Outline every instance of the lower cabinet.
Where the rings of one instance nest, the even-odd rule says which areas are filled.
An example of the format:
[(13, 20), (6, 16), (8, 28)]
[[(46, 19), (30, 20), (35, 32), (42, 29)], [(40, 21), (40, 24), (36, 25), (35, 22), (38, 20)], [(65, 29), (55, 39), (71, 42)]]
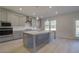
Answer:
[(5, 42), (6, 41), (13, 40), (13, 35), (7, 35), (5, 36), (0, 36), (0, 42)]
[(23, 31), (13, 31), (13, 34), (11, 35), (0, 36), (0, 44), (2, 42), (9, 41), (22, 38), (23, 36)]
[(13, 34), (13, 39), (18, 39), (23, 37), (23, 31), (14, 31)]

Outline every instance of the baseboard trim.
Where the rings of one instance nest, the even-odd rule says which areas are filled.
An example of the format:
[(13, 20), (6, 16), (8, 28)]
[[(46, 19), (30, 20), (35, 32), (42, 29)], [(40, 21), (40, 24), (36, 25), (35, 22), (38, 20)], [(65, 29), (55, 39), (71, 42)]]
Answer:
[(60, 39), (74, 39), (74, 37), (57, 37)]

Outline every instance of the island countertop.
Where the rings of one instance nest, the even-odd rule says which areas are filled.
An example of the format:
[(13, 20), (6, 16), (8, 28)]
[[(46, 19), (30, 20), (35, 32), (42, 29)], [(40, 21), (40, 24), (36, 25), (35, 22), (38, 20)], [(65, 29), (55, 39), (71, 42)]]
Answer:
[(36, 35), (45, 33), (49, 33), (49, 31), (24, 31), (24, 35), (26, 32), (27, 34)]

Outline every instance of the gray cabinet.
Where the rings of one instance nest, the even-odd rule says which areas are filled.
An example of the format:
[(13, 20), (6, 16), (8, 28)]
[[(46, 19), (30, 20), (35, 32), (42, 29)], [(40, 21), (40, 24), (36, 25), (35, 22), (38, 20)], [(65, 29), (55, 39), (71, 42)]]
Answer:
[(23, 38), (23, 31), (14, 31), (13, 33), (13, 37), (14, 39), (18, 39)]
[(11, 35), (0, 36), (0, 43), (3, 42), (9, 41), (17, 39), (23, 38), (23, 31), (13, 31), (13, 34)]
[(0, 42), (5, 42), (6, 41), (13, 40), (13, 35), (7, 35), (5, 36), (0, 36)]
[[(38, 48), (40, 48), (47, 44), (50, 42), (50, 33), (49, 32), (40, 31), (40, 32), (37, 31), (35, 32), (35, 31), (31, 31), (32, 32), (28, 31), (23, 33), (23, 43), (26, 48), (29, 48), (32, 52), (36, 52), (36, 50), (38, 50)], [(41, 33), (40, 33), (41, 32)]]

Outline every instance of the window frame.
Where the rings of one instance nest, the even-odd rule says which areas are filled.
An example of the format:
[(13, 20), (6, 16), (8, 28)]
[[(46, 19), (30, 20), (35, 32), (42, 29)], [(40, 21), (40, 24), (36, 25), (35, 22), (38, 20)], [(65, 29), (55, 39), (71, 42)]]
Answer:
[[(56, 30), (56, 20), (47, 20), (45, 21), (45, 28), (44, 28), (45, 30), (50, 30), (53, 31)], [(46, 24), (46, 22), (48, 21), (48, 24)], [(48, 26), (48, 28), (46, 29), (46, 26)], [(55, 24), (52, 24), (52, 22), (55, 23)], [(54, 26), (53, 28), (52, 25)], [(54, 28), (55, 27), (55, 28)]]

